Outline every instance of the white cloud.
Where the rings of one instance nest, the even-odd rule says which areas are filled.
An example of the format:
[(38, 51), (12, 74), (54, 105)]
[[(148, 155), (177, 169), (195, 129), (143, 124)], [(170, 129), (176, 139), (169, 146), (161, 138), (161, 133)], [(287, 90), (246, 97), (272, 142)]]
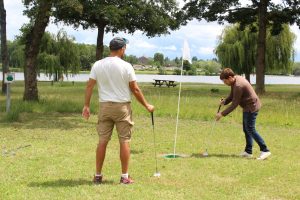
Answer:
[(29, 19), (25, 16), (23, 16), (24, 5), (20, 2), (22, 1), (17, 2), (13, 0), (7, 1), (9, 0), (5, 0), (4, 3), (5, 8), (6, 12), (6, 17), (7, 25), (6, 30), (7, 28), (7, 39), (10, 40), (14, 40), (15, 38), (15, 36), (20, 35), (20, 31), (19, 30), (22, 26), (24, 23), (28, 23), (29, 21)]
[(198, 49), (198, 53), (201, 54), (208, 55), (215, 54), (213, 52), (214, 48), (215, 47), (201, 47)]
[(175, 45), (171, 45), (171, 46), (164, 47), (161, 49), (172, 51), (176, 51), (177, 49)]
[(158, 47), (148, 42), (141, 40), (135, 41), (135, 39), (132, 43), (132, 47), (133, 46), (137, 48), (151, 49), (155, 49)]

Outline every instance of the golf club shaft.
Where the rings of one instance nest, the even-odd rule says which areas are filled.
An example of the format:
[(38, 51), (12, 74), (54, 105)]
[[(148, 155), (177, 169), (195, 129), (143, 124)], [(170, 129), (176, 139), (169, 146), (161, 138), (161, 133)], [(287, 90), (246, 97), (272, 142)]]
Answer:
[[(211, 130), (209, 135), (211, 135), (213, 132), (214, 128), (216, 124), (216, 120), (214, 120)], [(219, 113), (222, 105), (221, 103), (218, 108), (217, 114), (218, 113)], [(207, 152), (207, 147), (206, 149), (206, 154)]]
[(152, 125), (154, 129), (154, 119), (153, 112), (151, 112)]
[(218, 109), (217, 113), (219, 113), (221, 108), (222, 104), (220, 104)]
[(152, 125), (153, 131), (153, 135), (154, 147), (154, 151), (156, 166), (156, 173), (158, 173), (157, 160), (156, 145), (156, 140), (154, 128), (154, 115), (152, 111), (151, 113)]

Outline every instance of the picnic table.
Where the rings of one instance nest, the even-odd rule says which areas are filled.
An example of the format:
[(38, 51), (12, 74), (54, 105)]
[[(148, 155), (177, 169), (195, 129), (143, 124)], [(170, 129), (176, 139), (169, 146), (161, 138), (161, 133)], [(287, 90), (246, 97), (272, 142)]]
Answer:
[(164, 80), (154, 79), (154, 83), (152, 83), (154, 86), (155, 87), (158, 85), (160, 87), (164, 85), (166, 85), (168, 87), (173, 86), (171, 87), (175, 87), (176, 85), (174, 80)]

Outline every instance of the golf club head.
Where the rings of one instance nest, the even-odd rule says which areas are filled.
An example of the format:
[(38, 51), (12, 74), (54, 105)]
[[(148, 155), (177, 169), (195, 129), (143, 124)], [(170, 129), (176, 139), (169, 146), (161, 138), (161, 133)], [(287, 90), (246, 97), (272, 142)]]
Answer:
[(158, 178), (161, 176), (160, 172), (155, 172), (153, 176), (155, 177), (159, 177)]

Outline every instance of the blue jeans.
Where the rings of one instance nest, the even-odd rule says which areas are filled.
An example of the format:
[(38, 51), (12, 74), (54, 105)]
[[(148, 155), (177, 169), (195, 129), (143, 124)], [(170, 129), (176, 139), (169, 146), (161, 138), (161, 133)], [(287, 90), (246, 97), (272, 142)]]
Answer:
[(248, 112), (243, 112), (243, 130), (245, 134), (246, 144), (245, 151), (250, 154), (252, 154), (253, 138), (259, 146), (260, 147), (260, 151), (267, 152), (269, 151), (264, 141), (255, 128), (256, 118), (258, 114), (258, 112), (252, 112), (254, 113)]

